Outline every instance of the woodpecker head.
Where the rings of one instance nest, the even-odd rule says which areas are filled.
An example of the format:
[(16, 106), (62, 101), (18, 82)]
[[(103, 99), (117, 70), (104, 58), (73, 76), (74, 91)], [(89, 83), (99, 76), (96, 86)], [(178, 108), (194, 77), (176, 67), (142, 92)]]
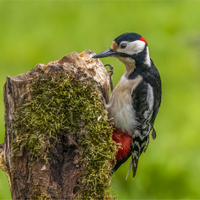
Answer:
[[(131, 66), (134, 68), (138, 66), (147, 66), (147, 67), (151, 65), (147, 43), (147, 41), (140, 35), (136, 33), (124, 33), (116, 38), (112, 43), (111, 47), (109, 49), (102, 52), (92, 57), (94, 58), (113, 57), (117, 58), (125, 64), (126, 68), (131, 68)], [(135, 67), (132, 66), (134, 65)]]

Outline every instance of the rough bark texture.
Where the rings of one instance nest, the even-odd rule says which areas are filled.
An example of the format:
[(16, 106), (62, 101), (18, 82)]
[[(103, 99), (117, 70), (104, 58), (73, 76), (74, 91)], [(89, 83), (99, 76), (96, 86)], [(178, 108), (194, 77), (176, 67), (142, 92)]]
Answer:
[[(75, 52), (63, 57), (57, 61), (48, 63), (47, 65), (39, 64), (33, 69), (23, 74), (13, 77), (8, 76), (4, 88), (5, 116), (5, 125), (6, 129), (4, 142), (0, 147), (0, 168), (7, 174), (11, 190), (12, 199), (32, 199), (40, 197), (40, 198), (71, 199), (76, 199), (80, 191), (84, 186), (81, 182), (81, 169), (84, 169), (84, 166), (80, 166), (79, 157), (81, 151), (77, 143), (76, 135), (66, 131), (58, 133), (58, 139), (60, 142), (50, 149), (48, 155), (50, 159), (47, 163), (44, 159), (42, 159), (32, 165), (30, 161), (31, 159), (26, 150), (19, 151), (18, 154), (13, 157), (12, 146), (12, 142), (16, 137), (17, 131), (13, 131), (13, 125), (12, 121), (14, 118), (14, 114), (19, 104), (32, 99), (32, 94), (30, 90), (30, 80), (39, 76), (38, 68), (39, 68), (46, 72), (51, 72), (55, 77), (60, 73), (64, 73), (68, 74), (69, 70), (77, 74), (76, 78), (80, 79), (80, 81), (87, 81), (89, 76), (90, 78), (94, 78), (97, 83), (100, 83), (99, 90), (107, 102), (109, 97), (109, 77), (103, 65), (99, 60), (95, 60), (91, 58), (94, 53), (87, 50), (80, 54)], [(80, 69), (87, 75), (83, 77), (79, 75)], [(51, 139), (47, 142), (54, 143), (53, 139)]]

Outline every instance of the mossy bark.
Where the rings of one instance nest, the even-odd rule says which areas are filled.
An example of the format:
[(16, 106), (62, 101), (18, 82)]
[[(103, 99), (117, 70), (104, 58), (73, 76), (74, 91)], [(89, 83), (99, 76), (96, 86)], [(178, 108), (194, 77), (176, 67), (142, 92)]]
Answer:
[(109, 162), (115, 158), (116, 146), (111, 138), (112, 134), (112, 128), (109, 124), (107, 117), (107, 113), (103, 105), (103, 98), (107, 103), (109, 96), (109, 77), (103, 65), (99, 60), (95, 60), (91, 58), (94, 53), (87, 50), (80, 54), (73, 53), (63, 57), (57, 61), (48, 63), (47, 65), (39, 64), (33, 69), (26, 73), (13, 77), (8, 76), (4, 89), (5, 115), (5, 125), (6, 129), (4, 142), (0, 147), (0, 168), (7, 174), (11, 190), (12, 199), (77, 199), (77, 197), (84, 198), (111, 198), (109, 188), (111, 167)]

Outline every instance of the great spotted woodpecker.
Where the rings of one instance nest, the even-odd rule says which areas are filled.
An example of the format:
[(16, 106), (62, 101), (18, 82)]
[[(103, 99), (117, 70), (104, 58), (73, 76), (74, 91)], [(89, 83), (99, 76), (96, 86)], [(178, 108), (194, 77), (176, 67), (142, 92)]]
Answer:
[(100, 58), (112, 56), (118, 58), (125, 66), (125, 72), (112, 92), (109, 102), (106, 106), (108, 111), (109, 118), (113, 119), (114, 126), (113, 139), (117, 144), (121, 146), (116, 155), (116, 164), (113, 168), (113, 172), (116, 171), (131, 155), (131, 161), (127, 177), (132, 165), (133, 173), (133, 177), (135, 177), (139, 158), (142, 153), (146, 150), (149, 142), (149, 135), (151, 131), (154, 140), (156, 136), (156, 133), (153, 127), (155, 119), (159, 109), (161, 101), (161, 81), (159, 73), (153, 62), (150, 58), (147, 42), (142, 36), (136, 33), (124, 33), (115, 39), (109, 49), (93, 56), (93, 58)]

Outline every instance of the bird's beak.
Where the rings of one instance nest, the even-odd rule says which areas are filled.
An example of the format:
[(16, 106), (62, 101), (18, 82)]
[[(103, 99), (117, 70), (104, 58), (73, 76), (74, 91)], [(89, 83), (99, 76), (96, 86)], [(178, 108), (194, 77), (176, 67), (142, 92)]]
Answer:
[(116, 56), (117, 54), (117, 52), (111, 49), (108, 49), (100, 53), (93, 56), (92, 58), (101, 58), (105, 57)]

